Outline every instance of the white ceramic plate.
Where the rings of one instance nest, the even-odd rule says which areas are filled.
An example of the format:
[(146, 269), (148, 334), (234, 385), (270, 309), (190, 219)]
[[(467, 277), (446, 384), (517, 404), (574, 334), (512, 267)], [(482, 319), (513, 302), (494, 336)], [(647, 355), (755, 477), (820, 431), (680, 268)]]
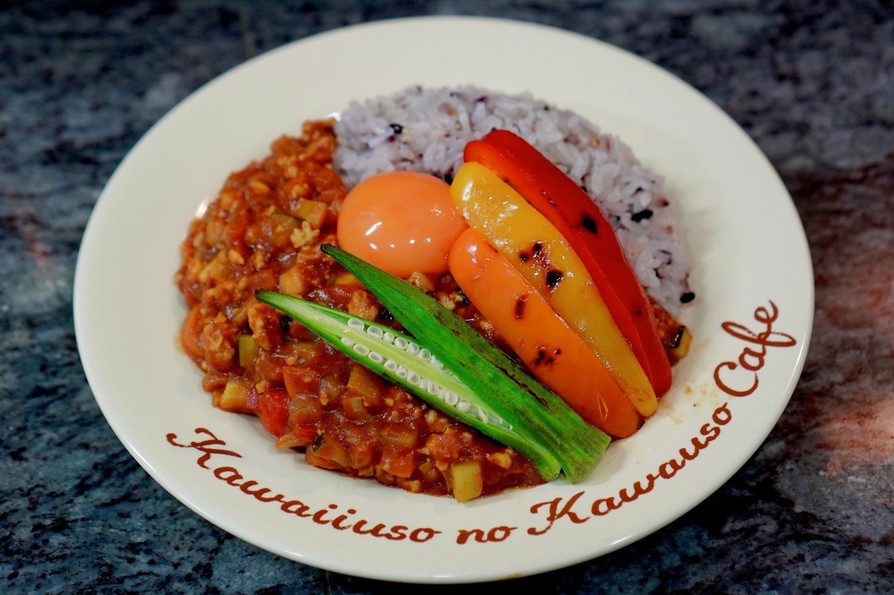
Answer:
[[(112, 428), (139, 463), (174, 496), (214, 524), (257, 546), (303, 563), (352, 575), (413, 582), (471, 582), (534, 574), (600, 556), (658, 530), (701, 502), (737, 471), (762, 443), (788, 402), (804, 363), (813, 317), (813, 277), (805, 236), (790, 197), (764, 156), (727, 116), (690, 87), (645, 61), (595, 40), (540, 26), (491, 19), (425, 18), (381, 22), (335, 31), (290, 44), (244, 64), (200, 89), (167, 115), (139, 142), (111, 178), (93, 213), (81, 249), (75, 284), (75, 323), (82, 360), (93, 392)], [(174, 344), (185, 309), (172, 277), (179, 264), (178, 245), (198, 207), (214, 196), (228, 173), (266, 154), (270, 142), (280, 134), (298, 132), (304, 119), (324, 117), (355, 99), (394, 92), (414, 83), (439, 84), (473, 83), (505, 92), (524, 91), (587, 116), (609, 132), (618, 133), (648, 166), (666, 177), (666, 186), (694, 259), (693, 284), (699, 298), (683, 318), (696, 336), (690, 356), (677, 367), (675, 384), (656, 414), (635, 437), (613, 444), (603, 462), (585, 483), (571, 486), (563, 481), (467, 503), (412, 494), (310, 468), (298, 454), (278, 452), (255, 420), (215, 410), (200, 387), (200, 374)]]

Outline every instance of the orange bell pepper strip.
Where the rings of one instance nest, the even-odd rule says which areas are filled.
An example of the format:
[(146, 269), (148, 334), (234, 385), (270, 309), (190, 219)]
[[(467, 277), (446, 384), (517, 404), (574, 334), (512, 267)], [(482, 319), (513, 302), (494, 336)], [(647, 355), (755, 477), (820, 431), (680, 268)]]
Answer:
[(504, 258), (486, 240), (476, 229), (470, 228), (461, 234), (452, 247), (448, 257), (449, 270), (464, 293), (536, 377), (562, 397), (581, 417), (610, 435), (619, 438), (633, 434), (642, 422), (639, 414), (617, 385), (608, 370), (583, 341), (554, 311), (543, 296)]
[(480, 163), (505, 180), (552, 223), (569, 242), (585, 265), (609, 308), (618, 327), (630, 343), (637, 358), (648, 376), (657, 395), (662, 395), (670, 388), (672, 377), (670, 363), (657, 333), (651, 305), (609, 222), (601, 210), (581, 188), (535, 148), (509, 130), (493, 130), (480, 140), (467, 143), (464, 154), (465, 161)]
[(649, 379), (627, 341), (615, 323), (610, 312), (583, 263), (560, 232), (515, 190), (479, 163), (465, 163), (459, 169), (450, 188), (451, 197), (469, 225), (477, 229), (495, 249), (517, 269), (547, 301), (553, 310), (578, 334), (607, 369), (623, 392), (643, 417), (651, 416), (657, 409), (657, 397)]

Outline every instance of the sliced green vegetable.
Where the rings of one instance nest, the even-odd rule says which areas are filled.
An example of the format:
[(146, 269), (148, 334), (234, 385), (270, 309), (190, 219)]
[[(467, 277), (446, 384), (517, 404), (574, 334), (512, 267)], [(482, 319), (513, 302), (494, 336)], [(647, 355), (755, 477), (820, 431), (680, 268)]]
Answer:
[(260, 347), (251, 335), (244, 334), (238, 336), (237, 342), (238, 352), (238, 357), (239, 365), (245, 368), (252, 368), (260, 351)]
[(413, 338), (388, 327), (312, 302), (284, 294), (268, 291), (261, 291), (256, 294), (257, 299), (284, 312), (366, 367), (415, 394), (430, 405), (495, 439), (514, 448), (529, 457), (544, 477), (553, 478), (558, 475), (561, 467), (559, 462), (537, 438), (515, 428), (492, 409), (485, 396), (472, 390), (439, 362), (428, 349), (420, 346)]
[(322, 250), (356, 276), (402, 325), (461, 381), (476, 392), (499, 418), (509, 423), (515, 432), (523, 432), (547, 447), (559, 463), (566, 477), (572, 482), (583, 480), (596, 465), (611, 440), (607, 435), (581, 418), (558, 396), (529, 375), (524, 368), (433, 298), (409, 284), (379, 269), (332, 245), (323, 245)]
[(480, 496), (483, 490), (483, 476), (481, 466), (478, 461), (465, 461), (452, 464), (449, 469), (450, 485), (456, 500), (460, 502), (468, 501), (476, 498)]
[(222, 410), (244, 413), (250, 412), (250, 408), (248, 403), (252, 388), (243, 378), (231, 378), (227, 382), (223, 391), (222, 391), (218, 405)]

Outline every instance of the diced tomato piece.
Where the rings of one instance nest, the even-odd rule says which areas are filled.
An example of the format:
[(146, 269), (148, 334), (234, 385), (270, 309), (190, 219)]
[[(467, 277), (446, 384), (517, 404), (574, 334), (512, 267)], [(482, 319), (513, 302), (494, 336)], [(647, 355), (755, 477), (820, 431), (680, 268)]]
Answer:
[(289, 420), (289, 398), (287, 393), (281, 389), (269, 389), (261, 394), (257, 406), (256, 413), (265, 429), (272, 434), (278, 437), (282, 435), (288, 426)]
[(358, 395), (347, 395), (342, 400), (342, 409), (348, 419), (357, 420), (367, 419), (371, 416), (369, 411), (365, 406), (363, 397)]
[(462, 448), (462, 443), (458, 435), (454, 433), (444, 433), (440, 434), (433, 434), (428, 437), (425, 443), (425, 446), (434, 460), (451, 462), (458, 459)]
[(293, 424), (313, 424), (323, 419), (324, 411), (319, 399), (314, 396), (304, 395), (299, 395), (291, 398), (289, 406), (291, 420)]
[(193, 307), (185, 320), (181, 330), (181, 342), (184, 349), (190, 357), (195, 359), (204, 357), (204, 348), (201, 341), (201, 337), (204, 324), (204, 319), (201, 305)]
[(350, 461), (348, 453), (342, 444), (336, 439), (330, 436), (323, 434), (316, 439), (312, 448), (305, 450), (305, 459), (312, 465), (327, 469), (346, 469), (350, 468)]
[(416, 467), (416, 455), (415, 451), (404, 451), (400, 449), (392, 447), (393, 448), (385, 448), (382, 453), (382, 469), (396, 477), (407, 478), (411, 477)]
[(291, 397), (309, 393), (316, 393), (319, 382), (319, 373), (307, 367), (293, 366), (283, 366), (282, 370), (283, 378), (286, 390)]
[(300, 446), (306, 446), (311, 445), (317, 436), (317, 428), (315, 424), (309, 423), (301, 423), (293, 427), (292, 432), (296, 438)]
[(387, 448), (391, 447), (397, 450), (409, 451), (416, 448), (418, 440), (418, 432), (414, 427), (401, 425), (396, 423), (387, 423), (381, 430), (378, 436), (380, 443)]

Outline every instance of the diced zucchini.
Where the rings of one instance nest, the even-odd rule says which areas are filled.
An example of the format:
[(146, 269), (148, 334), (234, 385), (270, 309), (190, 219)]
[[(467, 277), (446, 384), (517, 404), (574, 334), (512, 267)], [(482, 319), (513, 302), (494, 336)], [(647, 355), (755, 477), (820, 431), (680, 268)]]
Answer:
[(294, 425), (307, 424), (312, 424), (318, 422), (323, 418), (324, 412), (323, 408), (316, 396), (303, 395), (291, 398), (289, 405), (289, 414), (290, 420)]
[(668, 356), (672, 363), (679, 361), (687, 355), (691, 346), (692, 338), (692, 334), (686, 326), (680, 325), (677, 330), (672, 344), (667, 346)]
[(252, 388), (248, 382), (241, 378), (230, 378), (227, 382), (219, 400), (218, 405), (221, 409), (232, 412), (243, 413), (249, 413), (251, 410), (249, 406), (249, 398), (251, 394)]
[(384, 446), (389, 446), (394, 447), (399, 450), (411, 450), (416, 447), (419, 439), (418, 433), (415, 429), (394, 423), (385, 426), (380, 432), (378, 436), (379, 442)]
[(249, 369), (253, 369), (260, 349), (260, 347), (251, 335), (244, 334), (238, 336), (237, 342), (238, 360), (241, 367)]
[(466, 461), (452, 464), (449, 469), (450, 483), (453, 493), (455, 499), (460, 502), (468, 501), (476, 498), (480, 496), (483, 490), (483, 478), (480, 463), (476, 461)]
[(307, 454), (315, 457), (313, 464), (324, 468), (333, 469), (345, 469), (350, 467), (350, 458), (348, 453), (344, 446), (334, 437), (323, 434), (318, 436), (311, 449)]
[(280, 213), (274, 213), (262, 221), (261, 225), (263, 233), (268, 238), (272, 245), (278, 248), (286, 246), (290, 241), (292, 233), (298, 225), (298, 221), (293, 217)]
[(360, 284), (359, 280), (352, 274), (348, 272), (342, 272), (335, 276), (333, 281), (333, 285), (348, 286), (355, 286)]
[(302, 273), (302, 269), (300, 265), (294, 265), (280, 274), (278, 280), (279, 288), (285, 293), (292, 295), (302, 295), (307, 289), (307, 282)]
[(383, 386), (378, 376), (364, 366), (355, 364), (353, 365), (348, 379), (347, 386), (348, 390), (364, 399), (377, 400), (383, 390)]
[(293, 213), (299, 218), (308, 222), (313, 229), (318, 229), (322, 226), (326, 216), (328, 205), (324, 202), (302, 198), (298, 200), (298, 204)]

